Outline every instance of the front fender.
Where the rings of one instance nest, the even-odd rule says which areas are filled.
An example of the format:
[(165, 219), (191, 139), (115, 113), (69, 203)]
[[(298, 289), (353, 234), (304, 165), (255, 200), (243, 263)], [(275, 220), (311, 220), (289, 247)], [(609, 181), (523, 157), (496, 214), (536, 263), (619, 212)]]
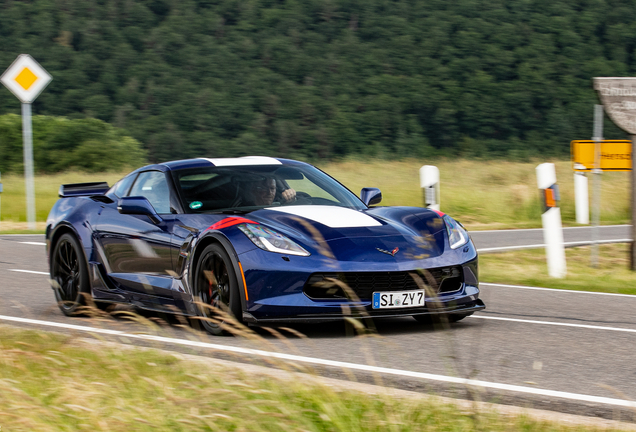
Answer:
[[(184, 266), (186, 274), (183, 279), (187, 282), (189, 291), (194, 302), (194, 272), (200, 256), (206, 246), (213, 242), (218, 242), (225, 248), (230, 258), (232, 266), (237, 278), (242, 311), (247, 311), (247, 301), (248, 295), (246, 289), (243, 273), (240, 266), (240, 262), (236, 251), (229, 239), (221, 231), (206, 231), (205, 233), (191, 242), (190, 249), (188, 253), (188, 260)], [(195, 314), (196, 312), (193, 310), (188, 312)]]

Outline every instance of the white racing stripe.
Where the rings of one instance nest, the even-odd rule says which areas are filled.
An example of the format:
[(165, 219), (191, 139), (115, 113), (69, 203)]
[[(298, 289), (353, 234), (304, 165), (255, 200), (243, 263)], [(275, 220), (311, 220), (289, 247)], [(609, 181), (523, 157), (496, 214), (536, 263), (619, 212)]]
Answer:
[[(489, 252), (493, 251), (514, 250), (541, 248), (547, 246), (544, 244), (535, 244), (531, 245), (522, 245), (501, 247), (487, 248), (478, 248), (476, 252)], [(597, 243), (599, 244), (622, 243), (630, 243), (634, 240), (630, 239), (610, 239), (606, 240), (598, 240)], [(564, 242), (564, 246), (567, 247), (584, 246), (593, 244), (593, 241), (576, 241), (574, 242)]]
[(38, 242), (18, 242), (22, 244), (35, 245), (42, 246), (46, 246), (46, 243)]
[(34, 274), (49, 275), (49, 273), (47, 272), (33, 271), (29, 270), (15, 269), (8, 269), (9, 271), (18, 272), (29, 273)]
[(382, 224), (372, 217), (361, 212), (349, 208), (334, 206), (312, 205), (297, 205), (299, 206), (277, 207), (267, 208), (271, 210), (298, 216), (317, 222), (332, 228), (366, 227), (381, 226)]
[(368, 372), (443, 382), (521, 393), (553, 397), (564, 399), (625, 407), (636, 408), (636, 402), (626, 400), (536, 388), (469, 379), (382, 367), (294, 355), (253, 349), (188, 340), (141, 334), (133, 334), (120, 331), (52, 322), (0, 315), (0, 320), (44, 326), (70, 329), (90, 333), (115, 335), (131, 339), (135, 339), (203, 348), (226, 352), (230, 352), (303, 363), (335, 367)]
[(636, 333), (636, 329), (632, 329), (612, 327), (599, 326), (580, 324), (567, 323), (547, 321), (531, 320), (518, 319), (514, 318), (498, 317), (483, 315), (473, 315), (469, 317), (471, 318), (486, 319), (495, 320), (516, 322), (534, 324), (550, 325), (559, 326), (582, 328), (598, 330), (616, 331), (623, 332)]
[(490, 283), (480, 282), (480, 286), (486, 285), (489, 286), (519, 289), (546, 291), (569, 293), (574, 293), (596, 295), (613, 296), (628, 297), (636, 300), (636, 295), (613, 293), (606, 293), (602, 292), (586, 291), (572, 290), (551, 288), (537, 287), (528, 286), (512, 285), (504, 284)]
[(282, 163), (276, 159), (270, 157), (254, 156), (245, 156), (247, 157), (229, 158), (201, 158), (210, 162), (215, 166), (236, 166), (259, 165), (282, 165)]

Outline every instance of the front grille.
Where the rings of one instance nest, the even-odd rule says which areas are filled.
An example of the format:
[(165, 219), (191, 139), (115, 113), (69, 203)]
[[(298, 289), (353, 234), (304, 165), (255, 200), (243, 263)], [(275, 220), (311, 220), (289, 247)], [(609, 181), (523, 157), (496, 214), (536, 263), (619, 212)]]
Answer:
[[(421, 272), (354, 272), (332, 273), (315, 273), (311, 275), (304, 287), (305, 294), (312, 299), (332, 299), (352, 297), (351, 292), (355, 294), (360, 300), (370, 300), (373, 292), (388, 291), (397, 291), (416, 290), (421, 288), (414, 278), (419, 278), (425, 284), (430, 286), (434, 292), (450, 292), (459, 290), (463, 282), (463, 274), (461, 266), (445, 267), (425, 270)], [(426, 275), (426, 271), (430, 275), (432, 282)]]

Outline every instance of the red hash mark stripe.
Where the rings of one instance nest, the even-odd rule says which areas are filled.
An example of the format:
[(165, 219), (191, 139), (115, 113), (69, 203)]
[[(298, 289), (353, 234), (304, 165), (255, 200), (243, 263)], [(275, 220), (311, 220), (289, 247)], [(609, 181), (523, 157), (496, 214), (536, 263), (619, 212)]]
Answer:
[(438, 216), (442, 217), (446, 214), (442, 212), (434, 209), (429, 209), (435, 212), (437, 215), (438, 213)]
[(235, 225), (243, 223), (259, 224), (256, 222), (245, 218), (239, 217), (229, 217), (215, 223), (208, 228), (208, 230), (217, 230), (229, 227)]

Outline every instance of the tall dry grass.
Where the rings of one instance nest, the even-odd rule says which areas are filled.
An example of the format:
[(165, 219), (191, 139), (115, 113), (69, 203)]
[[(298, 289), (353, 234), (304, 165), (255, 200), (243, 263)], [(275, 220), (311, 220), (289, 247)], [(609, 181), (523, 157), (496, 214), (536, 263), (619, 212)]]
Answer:
[[(319, 167), (340, 181), (357, 195), (362, 187), (379, 187), (383, 193), (382, 205), (422, 206), (422, 192), (419, 186), (419, 168), (426, 164), (439, 166), (441, 178), (441, 210), (455, 217), (470, 229), (491, 228), (540, 227), (541, 206), (536, 182), (535, 167), (543, 161), (519, 162), (456, 159), (416, 160), (388, 161), (376, 159), (364, 160), (350, 159), (344, 161), (319, 164)], [(602, 177), (601, 221), (606, 224), (625, 223), (630, 220), (629, 195), (629, 173), (604, 173)], [(96, 174), (66, 173), (55, 175), (37, 176), (35, 181), (37, 221), (45, 221), (50, 209), (56, 201), (59, 185), (65, 183), (97, 181), (106, 181), (111, 185), (126, 173), (106, 173)], [(26, 207), (24, 192), (24, 182), (21, 176), (11, 175), (3, 177), (4, 191), (1, 195), (1, 219), (5, 224), (0, 224), (0, 231), (25, 229)], [(564, 225), (575, 225), (575, 213), (573, 173), (570, 161), (552, 161), (556, 164), (557, 177), (561, 193), (561, 208)], [(590, 180), (590, 196), (592, 191), (592, 184)]]
[[(541, 227), (541, 204), (536, 178), (535, 169), (537, 165), (547, 161), (515, 162), (496, 160), (484, 161), (461, 159), (438, 159), (434, 160), (405, 160), (401, 161), (353, 160), (321, 165), (322, 169), (339, 180), (357, 194), (362, 187), (379, 187), (383, 193), (382, 205), (423, 206), (422, 194), (419, 184), (419, 168), (424, 165), (435, 165), (440, 169), (441, 210), (453, 216), (470, 229), (491, 228)], [(601, 209), (601, 221), (606, 224), (625, 223), (630, 220), (629, 195), (629, 173), (604, 173), (602, 177)], [(561, 195), (561, 211), (564, 225), (575, 225), (574, 180), (570, 162), (556, 160), (555, 164)], [(589, 189), (591, 204), (592, 184), (590, 176)]]

